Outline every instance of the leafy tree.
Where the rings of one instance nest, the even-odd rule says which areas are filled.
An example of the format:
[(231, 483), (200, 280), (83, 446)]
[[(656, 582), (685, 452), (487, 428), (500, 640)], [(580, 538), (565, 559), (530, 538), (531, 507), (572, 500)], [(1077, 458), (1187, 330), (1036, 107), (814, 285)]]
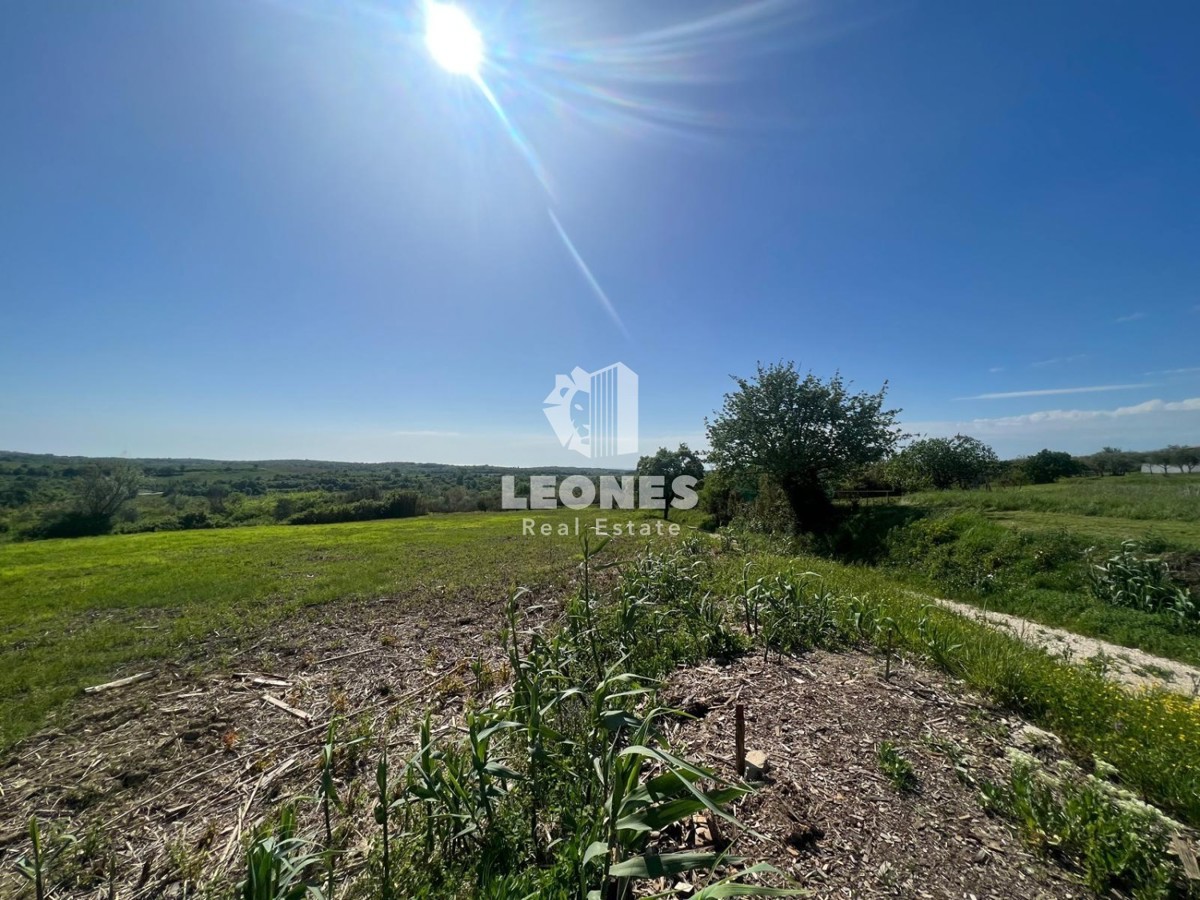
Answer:
[(1200, 463), (1200, 448), (1180, 445), (1169, 445), (1164, 453), (1165, 458), (1168, 464), (1178, 466), (1185, 473), (1191, 473)]
[(897, 455), (893, 467), (902, 485), (910, 490), (928, 487), (939, 490), (955, 487), (965, 488), (974, 487), (985, 481), (995, 473), (1000, 461), (992, 448), (974, 437), (959, 434), (951, 438), (927, 438), (913, 442)]
[(1089, 461), (1094, 469), (1102, 475), (1123, 475), (1135, 470), (1140, 466), (1134, 454), (1126, 452), (1114, 447), (1107, 446), (1092, 456)]
[(1152, 468), (1157, 467), (1161, 469), (1163, 475), (1170, 475), (1170, 466), (1173, 465), (1173, 447), (1168, 447), (1161, 450), (1154, 451), (1146, 455), (1146, 461), (1150, 464)]
[(97, 519), (111, 519), (125, 502), (135, 496), (141, 480), (141, 472), (135, 467), (126, 463), (118, 463), (104, 469), (97, 465), (89, 467), (84, 473), (79, 484), (76, 503), (79, 512), (86, 517)]
[(832, 520), (831, 488), (856, 469), (887, 457), (902, 436), (895, 424), (899, 410), (883, 409), (887, 383), (876, 393), (849, 393), (840, 373), (824, 382), (811, 373), (801, 378), (793, 362), (758, 366), (754, 379), (734, 378), (738, 389), (725, 395), (723, 407), (712, 422), (706, 421), (712, 463), (737, 475), (767, 475), (783, 492), (801, 530), (825, 530)]
[(1084, 466), (1067, 452), (1044, 449), (1022, 461), (1021, 466), (1031, 483), (1036, 484), (1052, 483), (1063, 477), (1072, 477), (1082, 474)]
[(753, 491), (740, 484), (727, 472), (715, 470), (706, 474), (699, 496), (700, 508), (711, 516), (715, 525), (720, 526), (728, 524), (738, 512), (739, 508), (753, 496)]
[(681, 443), (675, 452), (663, 446), (652, 456), (644, 456), (639, 459), (636, 471), (638, 476), (661, 476), (664, 480), (664, 495), (666, 502), (663, 511), (664, 519), (668, 519), (671, 505), (678, 495), (673, 490), (673, 482), (676, 477), (687, 475), (693, 477), (699, 482), (703, 480), (705, 475), (703, 462), (698, 454), (690, 449), (686, 443)]

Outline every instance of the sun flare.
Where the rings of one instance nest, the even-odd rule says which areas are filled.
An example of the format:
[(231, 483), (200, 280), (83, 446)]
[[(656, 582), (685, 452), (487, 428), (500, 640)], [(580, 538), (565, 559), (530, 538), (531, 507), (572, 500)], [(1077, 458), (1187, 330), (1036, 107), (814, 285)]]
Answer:
[(483, 41), (480, 34), (464, 11), (458, 7), (445, 3), (429, 2), (426, 7), (426, 27), (425, 38), (427, 46), (434, 59), (442, 68), (451, 73), (476, 77), (483, 60)]

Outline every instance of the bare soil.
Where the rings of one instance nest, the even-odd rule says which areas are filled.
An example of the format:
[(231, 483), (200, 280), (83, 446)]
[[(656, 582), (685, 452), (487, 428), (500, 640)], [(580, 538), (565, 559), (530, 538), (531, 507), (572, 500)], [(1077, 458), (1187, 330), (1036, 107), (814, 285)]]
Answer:
[[(344, 757), (337, 775), (358, 831), (347, 834), (347, 868), (362, 867), (371, 838), (369, 784), (380, 741), (386, 741), (398, 763), (414, 748), (415, 721), (430, 707), (442, 729), (452, 728), (468, 695), (489, 696), (498, 685), (478, 682), (478, 670), (505, 677), (498, 638), (503, 605), (466, 594), (331, 605), (307, 612), (287, 627), (250, 646), (197, 645), (138, 684), (80, 698), (53, 727), (23, 742), (0, 761), (0, 897), (19, 896), (12, 862), (29, 848), (24, 824), (34, 814), (52, 830), (75, 833), (82, 842), (59, 871), (57, 897), (105, 897), (110, 844), (117, 896), (123, 899), (194, 896), (196, 885), (239, 866), (244, 838), (283, 802), (313, 793), (324, 726), (335, 713), (376, 742), (367, 750)], [(767, 752), (770, 770), (760, 791), (738, 803), (738, 814), (755, 833), (738, 835), (737, 854), (772, 862), (821, 897), (1031, 898), (1088, 896), (1071, 874), (1028, 855), (1005, 823), (988, 818), (977, 801), (979, 779), (1000, 779), (1006, 770), (1004, 751), (1024, 722), (1005, 716), (937, 674), (904, 663), (885, 681), (880, 660), (863, 654), (816, 652), (798, 659), (746, 657), (728, 666), (709, 664), (678, 671), (667, 683), (663, 698), (696, 716), (673, 721), (670, 738), (688, 756), (732, 776), (734, 705), (746, 706), (749, 747)], [(880, 771), (875, 748), (891, 740), (915, 767), (916, 790), (899, 792)], [(720, 843), (721, 824), (699, 823), (691, 842)], [(552, 599), (533, 597), (547, 619), (558, 609)]]
[[(191, 896), (195, 883), (239, 865), (242, 841), (281, 801), (313, 793), (326, 724), (335, 714), (344, 717), (351, 730), (376, 736), (372, 749), (350, 760), (342, 779), (365, 774), (376, 759), (380, 740), (386, 739), (400, 760), (414, 747), (415, 721), (424, 708), (452, 717), (477, 682), (470, 662), (478, 659), (489, 673), (502, 668), (498, 631), (503, 605), (466, 595), (330, 605), (303, 615), (282, 630), (254, 644), (232, 651), (218, 642), (189, 650), (184, 662), (156, 669), (152, 678), (127, 687), (80, 697), (55, 726), (22, 742), (0, 761), (0, 897), (13, 896), (17, 890), (13, 862), (30, 848), (25, 823), (35, 814), (50, 831), (71, 832), (98, 857), (68, 871), (68, 883), (55, 896), (94, 896), (106, 877), (107, 844), (112, 843), (120, 898)], [(309, 718), (303, 718), (265, 700), (265, 694)], [(355, 818), (370, 820), (369, 807)], [(224, 661), (216, 672), (213, 659)]]
[[(741, 834), (736, 851), (749, 859), (765, 859), (799, 881), (817, 897), (1057, 898), (1091, 896), (1071, 875), (1028, 854), (1006, 823), (990, 818), (979, 805), (977, 781), (1002, 779), (1009, 768), (1003, 754), (1024, 722), (1001, 715), (939, 675), (903, 665), (885, 681), (881, 660), (856, 652), (832, 654), (821, 650), (796, 659), (746, 657), (727, 667), (706, 665), (677, 673), (668, 686), (668, 698), (697, 717), (678, 726), (674, 738), (693, 755), (727, 777), (734, 778), (735, 706), (744, 705), (747, 749), (767, 752), (768, 770), (760, 790), (740, 803), (736, 816), (759, 835)], [(916, 788), (901, 791), (884, 775), (877, 760), (877, 747), (891, 741), (916, 771)]]

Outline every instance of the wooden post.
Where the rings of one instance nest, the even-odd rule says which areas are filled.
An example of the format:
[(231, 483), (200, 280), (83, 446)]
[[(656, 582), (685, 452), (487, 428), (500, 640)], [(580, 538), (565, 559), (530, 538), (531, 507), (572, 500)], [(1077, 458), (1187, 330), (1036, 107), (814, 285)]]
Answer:
[(746, 756), (745, 745), (745, 725), (744, 706), (739, 702), (735, 707), (735, 764), (738, 777), (745, 777), (745, 760)]

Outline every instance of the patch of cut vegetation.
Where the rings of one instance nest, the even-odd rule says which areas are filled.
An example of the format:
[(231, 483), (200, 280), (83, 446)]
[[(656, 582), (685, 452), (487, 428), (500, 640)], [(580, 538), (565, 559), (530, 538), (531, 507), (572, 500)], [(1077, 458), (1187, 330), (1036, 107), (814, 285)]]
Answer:
[(923, 507), (946, 507), (991, 512), (1023, 511), (1044, 514), (1145, 521), (1200, 523), (1200, 476), (1187, 474), (1168, 475), (1131, 474), (1118, 477), (1070, 478), (1049, 484), (1034, 484), (966, 491), (931, 491), (908, 495), (904, 502)]
[[(434, 597), (468, 589), (482, 593), (507, 591), (515, 583), (538, 584), (562, 580), (574, 551), (576, 537), (523, 537), (519, 514), (491, 513), (294, 528), (269, 526), (40, 541), (0, 546), (0, 737), (0, 748), (25, 735), (84, 686), (104, 682), (203, 641), (206, 654), (228, 653), (308, 605), (415, 594)], [(574, 526), (576, 515), (563, 512), (540, 515), (538, 520)], [(631, 551), (646, 542), (635, 536), (622, 542)], [(631, 513), (633, 520), (651, 522), (651, 514)], [(592, 510), (579, 514), (585, 526), (597, 513)]]
[[(125, 697), (88, 699), (74, 737), (50, 731), (25, 745), (9, 771), (21, 789), (9, 795), (2, 825), (21, 834), (30, 814), (58, 834), (121, 833), (132, 845), (68, 849), (46, 877), (65, 894), (83, 896), (110, 877), (126, 893), (140, 882), (162, 890), (259, 897), (257, 885), (287, 883), (298, 893), (333, 887), (338, 896), (632, 896), (683, 891), (694, 896), (777, 895), (798, 885), (867, 885), (881, 894), (912, 884), (977, 893), (986, 885), (1037, 885), (1050, 894), (1074, 869), (1028, 868), (982, 815), (979, 784), (1008, 782), (998, 747), (1020, 713), (1061, 733), (1066, 752), (1082, 761), (1101, 757), (1133, 789), (1191, 824), (1200, 821), (1195, 760), (1200, 747), (1200, 707), (1179, 697), (1127, 694), (1086, 669), (1064, 665), (995, 632), (911, 599), (874, 594), (862, 569), (824, 579), (779, 556), (720, 551), (716, 542), (699, 538), (622, 562), (589, 542), (572, 590), (481, 596), (438, 602), (331, 604), (306, 610), (326, 623), (298, 623), (289, 637), (249, 644), (237, 671), (165, 690), (160, 673)], [(765, 777), (756, 789), (730, 772), (728, 719), (737, 703), (746, 704), (749, 746), (766, 754)], [(41, 781), (44, 759), (66, 759), (64, 739), (96, 763), (91, 800), (71, 806), (65, 780)], [(864, 870), (853, 866), (885, 830), (898, 844)], [(1106, 812), (1088, 807), (1078, 813), (1082, 829), (1106, 827)], [(160, 749), (142, 737), (181, 717)], [(974, 686), (1007, 714), (961, 692), (960, 681)], [(130, 758), (95, 745), (107, 734)], [(19, 835), (5, 858), (29, 854)], [(1130, 890), (1150, 884), (1114, 870)], [(66, 865), (83, 875), (67, 886)]]

